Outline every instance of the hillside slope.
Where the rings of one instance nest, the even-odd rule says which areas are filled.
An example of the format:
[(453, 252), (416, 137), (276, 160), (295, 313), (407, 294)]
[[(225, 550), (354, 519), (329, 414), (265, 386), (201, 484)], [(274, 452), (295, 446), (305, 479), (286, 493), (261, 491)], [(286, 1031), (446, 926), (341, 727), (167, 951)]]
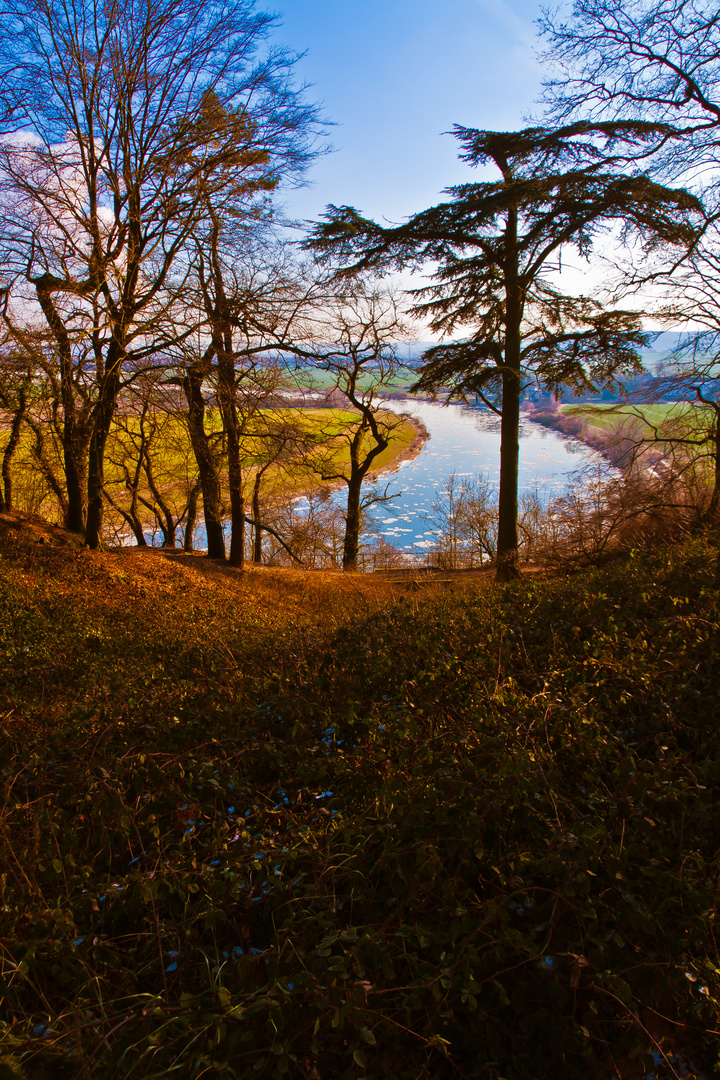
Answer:
[(699, 542), (587, 574), (494, 587), (483, 578), (467, 583), (280, 571), (239, 574), (203, 560), (151, 553), (89, 554), (37, 523), (6, 521), (0, 525), (1, 911), (0, 1075), (32, 1078), (121, 1077), (464, 1078), (522, 1080), (647, 1075), (710, 1075), (718, 1057), (720, 962), (715, 943), (720, 841), (720, 620), (717, 551)]

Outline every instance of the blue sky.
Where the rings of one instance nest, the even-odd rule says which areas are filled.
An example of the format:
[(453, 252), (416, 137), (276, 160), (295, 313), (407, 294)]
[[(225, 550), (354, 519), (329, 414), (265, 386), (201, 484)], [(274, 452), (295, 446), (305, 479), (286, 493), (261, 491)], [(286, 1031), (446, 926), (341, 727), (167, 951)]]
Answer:
[(308, 188), (288, 194), (285, 205), (294, 218), (317, 219), (328, 202), (353, 205), (372, 218), (397, 221), (438, 201), (442, 188), (477, 175), (457, 160), (455, 139), (443, 133), (455, 123), (479, 128), (510, 129), (521, 126), (539, 91), (542, 75), (535, 57), (538, 3), (533, 0), (357, 0), (287, 0), (276, 10), (281, 23), (274, 36), (276, 42), (306, 54), (296, 67), (299, 79), (312, 84), (311, 97), (322, 103), (325, 116), (335, 124), (329, 136), (336, 150), (311, 167)]

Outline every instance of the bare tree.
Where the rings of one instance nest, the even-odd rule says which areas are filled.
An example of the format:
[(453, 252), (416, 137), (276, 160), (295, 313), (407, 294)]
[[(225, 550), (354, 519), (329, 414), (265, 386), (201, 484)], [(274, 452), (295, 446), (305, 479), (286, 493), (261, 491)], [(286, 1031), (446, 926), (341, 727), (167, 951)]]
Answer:
[(555, 66), (554, 76), (547, 82), (545, 100), (555, 118), (640, 119), (662, 123), (665, 129), (645, 149), (645, 166), (664, 175), (679, 176), (702, 193), (711, 220), (701, 240), (675, 266), (653, 265), (640, 271), (626, 266), (637, 284), (652, 279), (656, 301), (671, 327), (685, 331), (683, 339), (646, 396), (647, 401), (685, 401), (688, 405), (655, 423), (639, 408), (635, 452), (647, 462), (650, 456), (660, 459), (666, 480), (676, 488), (683, 481), (687, 498), (697, 503), (703, 514), (716, 521), (720, 504), (720, 453), (718, 438), (720, 380), (717, 363), (720, 352), (720, 233), (717, 226), (718, 192), (716, 181), (720, 119), (720, 22), (716, 2), (704, 0), (577, 0), (569, 17), (547, 12), (541, 24), (548, 44), (547, 60)]
[(544, 100), (554, 121), (580, 117), (596, 120), (644, 118), (664, 125), (640, 152), (647, 166), (702, 182), (705, 178), (703, 166), (717, 162), (717, 127), (720, 122), (720, 28), (715, 0), (576, 0), (569, 15), (554, 9), (543, 14), (540, 24), (549, 48), (543, 60), (555, 70), (546, 84)]
[[(360, 281), (336, 294), (333, 302), (327, 304), (324, 312), (316, 315), (312, 326), (306, 327), (317, 344), (313, 346), (294, 346), (295, 355), (312, 363), (316, 369), (331, 377), (334, 387), (340, 391), (357, 418), (334, 438), (326, 439), (330, 432), (322, 432), (323, 450), (309, 459), (310, 467), (327, 483), (340, 483), (347, 487), (347, 496), (342, 566), (346, 570), (357, 570), (361, 527), (364, 512), (372, 505), (392, 498), (387, 488), (381, 493), (374, 492), (362, 499), (362, 487), (378, 457), (389, 447), (394, 434), (408, 419), (383, 407), (382, 393), (390, 387), (399, 364), (393, 344), (408, 334), (399, 312), (397, 303), (391, 292), (369, 289)], [(344, 455), (338, 460), (340, 445)]]
[(2, 451), (2, 463), (0, 469), (0, 513), (12, 512), (13, 507), (13, 485), (11, 467), (12, 461), (19, 444), (23, 421), (27, 413), (32, 376), (32, 368), (24, 362), (24, 358), (10, 350), (0, 357), (0, 414), (3, 418), (2, 428), (7, 428), (7, 439)]
[(123, 396), (112, 427), (107, 452), (108, 473), (105, 486), (105, 498), (132, 533), (139, 547), (147, 545), (146, 532), (160, 530), (162, 536), (162, 547), (176, 547), (178, 530), (185, 525), (185, 537), (191, 549), (192, 526), (188, 536), (187, 519), (196, 511), (199, 483), (189, 442), (186, 418), (181, 412), (161, 377), (138, 379)]
[(38, 498), (37, 482), (39, 478), (44, 490), (57, 504), (65, 524), (68, 516), (68, 500), (62, 474), (62, 408), (60, 384), (57, 378), (56, 356), (50, 336), (32, 327), (19, 329), (7, 322), (0, 350), (0, 405), (9, 417), (9, 437), (3, 452), (4, 499), (9, 509), (14, 502), (11, 463), (16, 453), (25, 443), (22, 436), (23, 429), (29, 432), (29, 453), (23, 453), (23, 481), (27, 484), (29, 469), (37, 472), (33, 505), (39, 510), (44, 509), (45, 496)]
[(458, 476), (454, 473), (449, 475), (433, 500), (428, 521), (434, 528), (437, 538), (435, 554), (439, 564), (445, 569), (471, 568), (495, 559), (497, 539), (497, 516), (494, 504), (496, 494), (487, 476), (481, 474), (475, 478)]
[[(84, 532), (91, 548), (101, 543), (105, 450), (116, 405), (123, 386), (154, 357), (194, 328), (178, 324), (176, 303), (186, 284), (192, 261), (188, 241), (212, 194), (235, 199), (236, 210), (302, 167), (309, 155), (313, 114), (290, 84), (293, 56), (263, 46), (272, 19), (242, 0), (226, 4), (196, 0), (113, 0), (103, 6), (84, 1), (68, 6), (56, 0), (13, 0), (5, 9), (0, 30), (0, 95), (9, 118), (0, 147), (0, 244), (7, 287), (42, 314), (57, 351), (61, 394), (69, 527)], [(87, 392), (92, 402), (88, 431), (77, 426), (77, 397)], [(87, 517), (82, 493), (84, 461), (87, 468)]]
[(300, 501), (294, 498), (279, 500), (267, 508), (263, 526), (270, 538), (267, 560), (270, 565), (290, 565), (295, 563), (314, 568), (336, 568), (342, 563), (343, 541), (345, 529), (344, 516), (341, 509), (331, 497), (330, 490), (313, 491)]
[(205, 389), (212, 374), (213, 345), (200, 345), (195, 353), (191, 342), (184, 342), (175, 359), (175, 368), (181, 373), (172, 380), (181, 386), (187, 403), (186, 420), (191, 446), (195, 457), (203, 503), (203, 509), (209, 558), (225, 560), (225, 545), (223, 528), (224, 510), (222, 494), (221, 474), (223, 465), (221, 432), (209, 423)]
[[(296, 287), (300, 279), (294, 275), (286, 276), (282, 249), (265, 247), (257, 242), (257, 235), (249, 236), (247, 228), (231, 215), (222, 215), (208, 199), (207, 210), (208, 227), (196, 240), (199, 302), (203, 310), (209, 341), (203, 356), (204, 379), (212, 379), (222, 423), (226, 456), (231, 530), (229, 560), (231, 565), (243, 568), (245, 556), (245, 528), (247, 520), (243, 473), (246, 456), (258, 457), (257, 447), (264, 439), (266, 424), (256, 424), (260, 411), (276, 394), (283, 381), (284, 369), (278, 357), (274, 330), (278, 321), (278, 304), (282, 312), (280, 323), (284, 337), (288, 333), (287, 314), (294, 312), (298, 299)], [(214, 557), (224, 557), (224, 551)]]
[(267, 495), (267, 478), (272, 472), (281, 481), (298, 464), (298, 457), (307, 454), (307, 437), (304, 424), (298, 423), (295, 416), (285, 410), (263, 410), (262, 415), (256, 412), (254, 428), (255, 453), (263, 455), (255, 460), (251, 503), (253, 535), (252, 560), (255, 564), (262, 564), (263, 546), (263, 531), (270, 531), (270, 522), (265, 523), (264, 503), (273, 500), (272, 491)]

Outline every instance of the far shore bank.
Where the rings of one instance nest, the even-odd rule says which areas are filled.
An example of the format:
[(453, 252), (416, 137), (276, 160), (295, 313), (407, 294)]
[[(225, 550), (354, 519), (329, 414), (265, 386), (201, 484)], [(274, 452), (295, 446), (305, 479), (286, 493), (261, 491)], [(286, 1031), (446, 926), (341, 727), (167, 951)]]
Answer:
[[(627, 464), (634, 444), (633, 440), (621, 434), (619, 429), (609, 430), (596, 426), (589, 422), (591, 410), (584, 414), (580, 411), (570, 413), (560, 404), (537, 406), (529, 402), (523, 407), (522, 414), (524, 418), (567, 437), (575, 439), (597, 452), (613, 467), (620, 468)], [(572, 408), (580, 410), (584, 407), (579, 405)]]
[[(364, 481), (372, 483), (383, 477), (395, 473), (401, 465), (418, 457), (430, 438), (430, 434), (424, 424), (418, 419), (410, 415), (402, 414), (404, 420), (414, 428), (415, 435), (410, 441), (405, 440), (394, 455), (379, 468), (369, 471)], [(329, 493), (340, 490), (345, 486), (344, 481), (325, 482), (321, 481), (310, 484), (295, 493), (295, 498), (302, 498), (318, 492)]]

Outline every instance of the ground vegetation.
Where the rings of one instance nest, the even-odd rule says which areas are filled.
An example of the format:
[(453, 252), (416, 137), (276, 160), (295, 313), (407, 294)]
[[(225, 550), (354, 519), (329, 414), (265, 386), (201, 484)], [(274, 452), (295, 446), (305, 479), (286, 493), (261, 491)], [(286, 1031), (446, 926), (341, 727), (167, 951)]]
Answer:
[(706, 1075), (717, 1064), (718, 980), (714, 862), (718, 844), (717, 737), (718, 594), (717, 549), (699, 539), (572, 576), (495, 586), (487, 578), (330, 574), (261, 569), (243, 575), (201, 559), (147, 549), (97, 555), (68, 544), (58, 529), (5, 517), (1, 529), (2, 677), (2, 1015), (0, 1053), (6, 1075), (26, 1078), (200, 1076), (210, 1070), (221, 1077), (465, 1077), (482, 1080), (661, 1074)]

